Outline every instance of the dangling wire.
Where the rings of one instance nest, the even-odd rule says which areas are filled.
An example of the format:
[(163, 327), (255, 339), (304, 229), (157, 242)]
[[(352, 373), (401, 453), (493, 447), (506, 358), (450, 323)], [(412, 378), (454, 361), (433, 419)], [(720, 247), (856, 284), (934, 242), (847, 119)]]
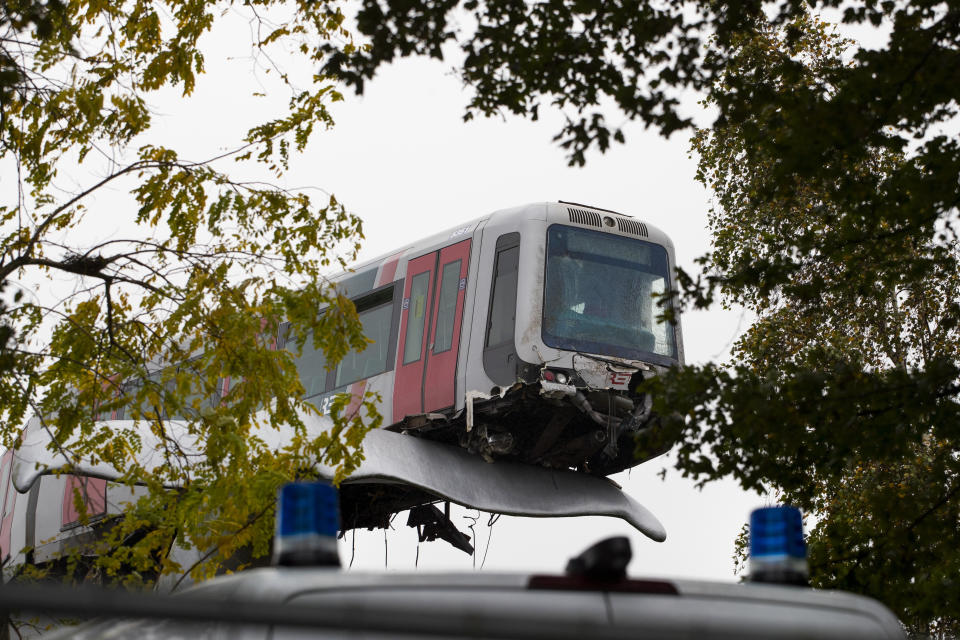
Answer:
[(421, 541), (423, 537), (422, 533), (422, 529), (421, 525), (417, 525), (417, 531), (418, 537), (417, 542), (415, 560), (415, 568), (418, 568), (418, 564), (420, 551)]
[(497, 513), (495, 514), (491, 514), (487, 524), (488, 528), (488, 538), (483, 556), (480, 569), (483, 570), (489, 549), (492, 536), (492, 528), (495, 523), (500, 519), (501, 514)]
[(479, 519), (481, 511), (477, 510), (477, 515), (475, 516), (463, 515), (464, 519), (470, 520), (471, 524), (467, 528), (471, 531), (472, 535), (471, 538), (474, 544), (473, 547), (472, 557), (473, 569), (476, 570), (476, 536), (475, 527)]
[(352, 565), (354, 561), (355, 555), (355, 545), (356, 527), (352, 531), (351, 553), (350, 562), (348, 568), (352, 568)]
[(385, 564), (385, 569), (388, 568), (388, 549), (387, 534), (387, 530), (388, 529), (384, 528), (384, 536), (385, 554), (384, 558)]

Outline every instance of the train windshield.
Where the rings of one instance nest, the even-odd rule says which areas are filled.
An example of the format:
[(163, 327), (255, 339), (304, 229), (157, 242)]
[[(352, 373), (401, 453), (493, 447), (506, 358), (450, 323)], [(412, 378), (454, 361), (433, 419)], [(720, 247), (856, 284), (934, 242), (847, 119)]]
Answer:
[(548, 230), (544, 302), (543, 337), (545, 344), (554, 348), (664, 363), (678, 358), (673, 324), (657, 320), (660, 310), (653, 296), (666, 290), (669, 285), (669, 270), (666, 250), (662, 246), (637, 239), (560, 225), (553, 225)]

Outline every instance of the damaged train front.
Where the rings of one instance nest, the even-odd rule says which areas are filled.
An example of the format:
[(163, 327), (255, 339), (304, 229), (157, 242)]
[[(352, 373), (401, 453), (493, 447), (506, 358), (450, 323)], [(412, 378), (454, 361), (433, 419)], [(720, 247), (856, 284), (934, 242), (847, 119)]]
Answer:
[[(664, 452), (669, 445), (658, 441), (651, 397), (642, 392), (642, 381), (684, 361), (682, 339), (677, 313), (664, 314), (663, 304), (671, 304), (672, 279), (675, 266), (672, 241), (660, 230), (620, 214), (567, 206), (550, 209), (538, 234), (528, 227), (516, 247), (500, 247), (495, 258), (496, 277), (492, 286), (484, 352), (484, 371), (494, 385), (489, 392), (468, 391), (466, 429), (461, 443), (489, 459), (511, 458), (548, 467), (572, 468), (604, 476), (631, 467)], [(501, 300), (497, 289), (516, 292), (516, 300)], [(497, 309), (516, 309), (511, 318), (498, 317)], [(498, 331), (507, 334), (511, 323), (514, 333), (498, 341)], [(516, 290), (508, 281), (516, 276)]]

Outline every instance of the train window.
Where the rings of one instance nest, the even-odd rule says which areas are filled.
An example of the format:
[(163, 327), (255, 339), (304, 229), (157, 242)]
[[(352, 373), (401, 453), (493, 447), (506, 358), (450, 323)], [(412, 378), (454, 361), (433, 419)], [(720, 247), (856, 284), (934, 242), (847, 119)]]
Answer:
[(348, 297), (355, 298), (372, 290), (375, 284), (378, 268), (373, 267), (346, 277), (336, 283), (337, 290), (342, 294)]
[(341, 361), (336, 369), (335, 387), (339, 387), (374, 376), (387, 370), (390, 359), (392, 321), (394, 314), (393, 295), (394, 287), (390, 286), (355, 301), (364, 335), (371, 341), (363, 351), (350, 351)]
[(294, 363), (297, 369), (300, 380), (304, 388), (304, 399), (321, 394), (326, 390), (327, 372), (327, 362), (323, 349), (314, 347), (312, 332), (308, 334), (304, 343), (299, 357), (296, 357), (296, 342), (291, 336), (290, 322), (284, 322), (279, 326), (277, 344), (279, 349), (283, 349), (294, 353)]
[(305, 391), (304, 398), (309, 398), (325, 392), (326, 387), (327, 363), (323, 349), (314, 347), (312, 332), (307, 338), (303, 346), (301, 356), (294, 361), (296, 365), (300, 379)]
[(430, 272), (425, 272), (414, 276), (412, 280), (404, 349), (404, 357), (403, 364), (409, 364), (420, 359), (422, 352), (423, 338), (427, 309), (427, 301), (429, 285)]
[[(294, 360), (304, 389), (304, 399), (312, 398), (360, 380), (382, 373), (390, 368), (396, 340), (395, 326), (398, 322), (399, 305), (394, 303), (396, 282), (353, 300), (365, 335), (371, 341), (363, 351), (349, 351), (335, 368), (328, 368), (328, 363), (322, 348), (314, 348), (312, 333), (308, 335), (300, 355)], [(295, 342), (288, 336), (289, 324), (283, 323), (280, 328), (278, 340), (279, 346), (295, 352)]]
[(496, 243), (496, 252), (493, 270), (493, 281), (487, 319), (487, 326), (483, 356), (483, 364), (485, 372), (497, 385), (508, 386), (517, 380), (519, 362), (514, 342), (514, 333), (516, 310), (519, 267), (520, 233), (513, 232), (499, 236)]
[(514, 335), (519, 259), (519, 246), (514, 246), (500, 251), (496, 258), (495, 274), (488, 323), (486, 347), (494, 347), (506, 344), (512, 343)]
[(653, 297), (669, 288), (669, 273), (666, 250), (662, 246), (642, 240), (554, 224), (548, 229), (544, 297), (543, 336), (545, 344), (556, 348), (637, 359), (654, 357), (674, 360), (677, 356), (673, 325), (658, 320), (659, 310)]
[(452, 345), (462, 260), (457, 260), (444, 265), (442, 272), (439, 298), (437, 322), (433, 349), (433, 353), (440, 353), (451, 349)]

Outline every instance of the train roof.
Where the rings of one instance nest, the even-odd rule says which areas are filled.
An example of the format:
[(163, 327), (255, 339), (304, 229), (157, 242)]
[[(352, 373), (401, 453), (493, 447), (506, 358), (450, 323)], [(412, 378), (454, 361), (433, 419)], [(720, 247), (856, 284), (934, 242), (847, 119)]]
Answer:
[[(482, 224), (489, 223), (500, 225), (508, 224), (512, 218), (518, 221), (527, 220), (540, 220), (558, 223), (572, 221), (577, 214), (570, 212), (584, 211), (596, 216), (597, 224), (593, 225), (581, 222), (576, 223), (591, 226), (601, 226), (600, 220), (608, 216), (618, 222), (617, 229), (627, 235), (642, 235), (646, 240), (665, 246), (673, 255), (674, 245), (669, 236), (656, 226), (645, 220), (622, 213), (589, 205), (564, 201), (555, 202), (536, 202), (498, 210), (482, 216), (470, 219), (451, 227), (441, 229), (430, 235), (389, 252), (361, 262), (331, 276), (333, 282), (397, 256), (418, 254), (448, 245), (454, 238), (472, 236)], [(619, 223), (621, 218), (630, 222)], [(632, 231), (641, 228), (642, 232)]]

